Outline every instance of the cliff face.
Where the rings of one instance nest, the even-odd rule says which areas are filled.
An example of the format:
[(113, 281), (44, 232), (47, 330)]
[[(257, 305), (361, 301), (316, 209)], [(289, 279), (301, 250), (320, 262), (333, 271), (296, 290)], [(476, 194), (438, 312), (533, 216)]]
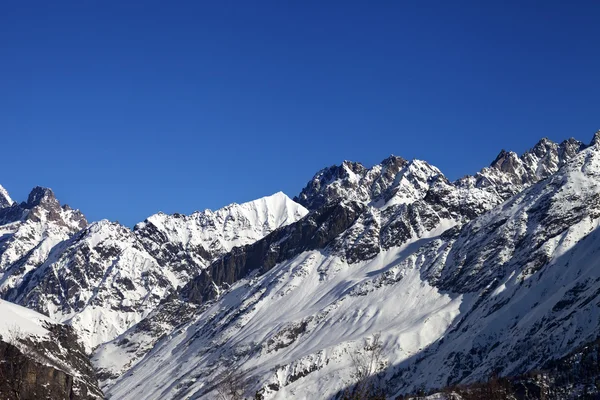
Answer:
[(80, 395), (74, 391), (73, 380), (72, 376), (64, 372), (48, 366), (36, 362), (29, 358), (16, 347), (8, 343), (0, 342), (0, 357), (3, 361), (0, 365), (0, 397), (4, 399), (39, 399), (43, 398), (58, 399), (78, 399), (91, 398), (86, 395)]

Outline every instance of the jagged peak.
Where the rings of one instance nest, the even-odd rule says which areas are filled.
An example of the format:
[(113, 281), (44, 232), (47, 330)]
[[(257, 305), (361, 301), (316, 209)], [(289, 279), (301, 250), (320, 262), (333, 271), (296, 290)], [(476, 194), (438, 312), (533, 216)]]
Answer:
[(532, 153), (541, 158), (541, 157), (545, 156), (549, 151), (551, 151), (559, 146), (556, 143), (549, 139), (545, 137), (544, 137), (530, 150), (525, 153)]
[(32, 208), (39, 205), (43, 203), (46, 204), (57, 204), (58, 202), (52, 190), (53, 189), (37, 186), (32, 189), (29, 195), (26, 204), (25, 203), (26, 208)]
[(108, 235), (123, 234), (123, 233), (128, 234), (132, 232), (128, 227), (124, 226), (119, 223), (115, 221), (111, 221), (107, 219), (103, 219), (91, 223), (86, 227), (83, 233), (86, 236), (90, 236), (100, 234)]
[(556, 143), (546, 137), (544, 137), (540, 139), (540, 140), (536, 145), (536, 146), (541, 145), (551, 145)]
[(502, 170), (503, 166), (507, 160), (513, 161), (519, 158), (517, 154), (515, 152), (502, 149), (490, 166), (495, 169)]
[(399, 156), (396, 156), (392, 154), (386, 158), (379, 163), (384, 166), (391, 165), (393, 165), (404, 164), (408, 162), (407, 160)]
[(567, 145), (579, 145), (583, 144), (582, 142), (572, 137), (569, 138), (564, 140), (558, 145), (562, 147), (563, 147)]

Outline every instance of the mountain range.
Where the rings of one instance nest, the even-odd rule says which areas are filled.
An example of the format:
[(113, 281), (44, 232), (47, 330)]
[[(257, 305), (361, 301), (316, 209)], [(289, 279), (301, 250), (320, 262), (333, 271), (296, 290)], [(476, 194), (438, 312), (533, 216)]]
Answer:
[[(487, 168), (452, 182), (428, 162), (391, 156), (371, 168), (349, 161), (319, 171), (293, 200), (282, 193), (212, 211), (207, 210), (189, 215), (157, 213), (131, 228), (106, 220), (89, 223), (81, 212), (59, 203), (51, 189), (35, 187), (25, 202), (15, 203), (0, 186), (0, 298), (0, 314), (18, 314), (19, 340), (5, 341), (16, 329), (0, 331), (9, 352), (19, 353), (36, 365), (54, 369), (78, 385), (76, 390), (63, 385), (59, 389), (75, 398), (150, 399), (215, 399), (229, 372), (235, 370), (247, 398), (284, 399), (337, 398), (356, 383), (356, 362), (378, 343), (382, 352), (373, 373), (389, 397), (481, 382), (493, 374), (515, 377), (546, 366), (553, 360), (561, 360), (597, 340), (600, 326), (600, 230), (600, 131), (588, 145), (571, 138), (558, 144), (544, 138), (522, 155), (502, 150)], [(50, 343), (67, 350), (51, 364), (30, 355), (42, 343)], [(60, 331), (70, 338), (65, 344), (47, 332)], [(72, 361), (66, 354), (78, 354)]]

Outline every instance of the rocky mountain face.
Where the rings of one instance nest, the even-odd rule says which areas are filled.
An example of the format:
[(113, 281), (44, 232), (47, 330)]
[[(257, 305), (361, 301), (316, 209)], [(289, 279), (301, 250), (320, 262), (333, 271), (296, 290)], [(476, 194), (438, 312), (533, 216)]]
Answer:
[(506, 399), (517, 400), (596, 400), (600, 394), (600, 389), (597, 383), (600, 378), (600, 340), (595, 340), (579, 347), (563, 357), (551, 360), (538, 369), (514, 376), (500, 376), (493, 374), (486, 381), (469, 384), (452, 385), (428, 394), (418, 393), (397, 396), (395, 400), (482, 400), (495, 399), (502, 400)]
[(67, 206), (61, 206), (50, 189), (36, 187), (31, 192), (27, 201), (19, 204), (13, 202), (0, 208), (0, 295), (5, 298), (11, 298), (17, 295), (21, 286), (30, 274), (47, 259), (50, 252), (54, 247), (88, 224), (85, 218), (78, 210), (73, 210)]
[(427, 162), (390, 157), (371, 169), (349, 162), (320, 171), (295, 200), (312, 211), (305, 218), (275, 231), (254, 243), (234, 249), (216, 260), (160, 306), (144, 322), (96, 350), (93, 361), (103, 370), (105, 392), (113, 398), (213, 398), (224, 373), (233, 369), (245, 375), (247, 395), (272, 399), (332, 397), (354, 383), (355, 355), (366, 352), (364, 342), (380, 334), (384, 356), (377, 370), (391, 396), (437, 385), (472, 382), (485, 378), (498, 367), (503, 374), (521, 373), (538, 367), (550, 357), (558, 357), (594, 337), (598, 273), (593, 256), (598, 215), (594, 210), (600, 191), (600, 155), (596, 137), (588, 147), (573, 139), (557, 144), (545, 139), (521, 156), (503, 151), (490, 166), (476, 174), (451, 182)]
[(98, 386), (94, 371), (85, 352), (78, 342), (76, 334), (71, 327), (61, 325), (42, 315), (14, 304), (0, 300), (0, 372), (0, 396), (4, 399), (39, 399), (43, 398), (60, 399), (102, 399), (103, 395)]
[(217, 257), (230, 251), (235, 247), (243, 246), (257, 241), (278, 228), (297, 221), (306, 215), (308, 211), (303, 207), (290, 199), (284, 193), (280, 192), (273, 195), (242, 204), (232, 204), (216, 211), (206, 210), (202, 212), (196, 212), (188, 216), (179, 214), (169, 215), (162, 213), (156, 214), (135, 226), (134, 232), (148, 252), (162, 265), (171, 265), (178, 272), (186, 271), (187, 279), (195, 275)]

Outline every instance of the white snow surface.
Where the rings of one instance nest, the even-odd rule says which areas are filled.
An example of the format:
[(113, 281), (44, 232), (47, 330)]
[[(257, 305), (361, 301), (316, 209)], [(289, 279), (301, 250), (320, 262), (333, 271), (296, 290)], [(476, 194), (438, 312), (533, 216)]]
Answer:
[(56, 322), (45, 316), (27, 308), (2, 300), (0, 300), (0, 334), (5, 342), (13, 333), (18, 332), (27, 336), (47, 336), (48, 330), (43, 326), (46, 324), (56, 324)]

